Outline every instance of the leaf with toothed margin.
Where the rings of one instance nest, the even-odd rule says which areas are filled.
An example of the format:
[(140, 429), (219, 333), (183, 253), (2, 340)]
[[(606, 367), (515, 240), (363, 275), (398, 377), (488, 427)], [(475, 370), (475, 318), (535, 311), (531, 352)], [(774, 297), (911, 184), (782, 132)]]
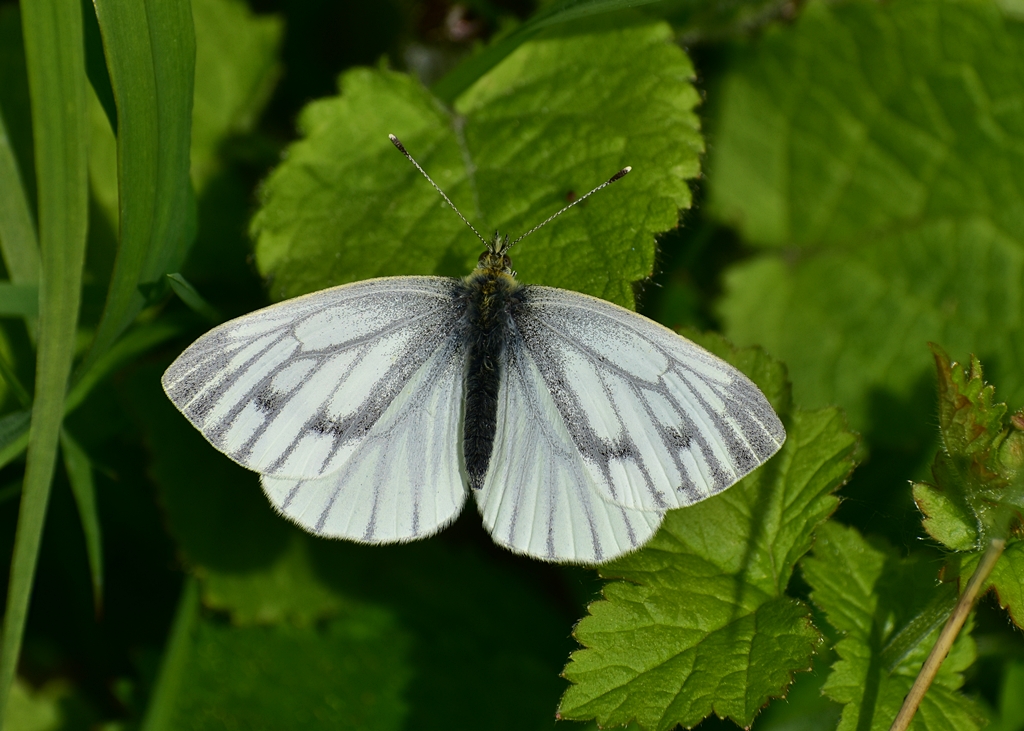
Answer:
[(834, 408), (809, 413), (791, 406), (784, 368), (757, 349), (735, 350), (717, 335), (686, 335), (743, 370), (763, 390), (786, 425), (789, 437), (777, 456), (735, 486), (692, 507), (671, 511), (654, 539), (641, 550), (599, 568), (601, 576), (611, 581), (573, 633), (584, 648), (574, 653), (563, 674), (573, 683), (561, 701), (559, 717), (576, 720), (596, 719), (603, 727), (635, 721), (640, 728), (664, 731), (677, 725), (692, 726), (713, 713), (747, 726), (770, 697), (783, 696), (795, 672), (809, 669), (820, 635), (810, 621), (808, 606), (784, 593), (796, 562), (811, 546), (814, 529), (831, 514), (839, 502), (833, 493), (851, 474), (856, 437), (847, 430), (841, 413)]
[(697, 176), (703, 144), (694, 110), (700, 98), (691, 83), (694, 68), (664, 23), (616, 16), (546, 31), (515, 51), (458, 97), (450, 110), (406, 74), (366, 69), (349, 70), (340, 80), (341, 95), (310, 103), (299, 118), (303, 139), (293, 145), (264, 185), (261, 208), (253, 221), (259, 270), (270, 280), (272, 297), (281, 299), (334, 285), (372, 277), (405, 274), (467, 275), (483, 246), (418, 173), (390, 144), (387, 135), (393, 132), (485, 238), (496, 228), (516, 237), (629, 164), (632, 174), (529, 237), (512, 252), (522, 281), (579, 290), (633, 308), (633, 283), (650, 275), (654, 260), (654, 234), (677, 226), (679, 209), (690, 207), (689, 181)]

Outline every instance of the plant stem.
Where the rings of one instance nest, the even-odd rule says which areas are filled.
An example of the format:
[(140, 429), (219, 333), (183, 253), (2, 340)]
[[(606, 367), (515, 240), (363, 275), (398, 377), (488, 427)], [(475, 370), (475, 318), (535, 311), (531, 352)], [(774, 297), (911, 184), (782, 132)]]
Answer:
[(1005, 547), (1005, 539), (992, 539), (949, 618), (946, 623), (915, 681), (889, 731), (906, 731), (932, 682), (969, 614), (977, 597), (988, 578)]

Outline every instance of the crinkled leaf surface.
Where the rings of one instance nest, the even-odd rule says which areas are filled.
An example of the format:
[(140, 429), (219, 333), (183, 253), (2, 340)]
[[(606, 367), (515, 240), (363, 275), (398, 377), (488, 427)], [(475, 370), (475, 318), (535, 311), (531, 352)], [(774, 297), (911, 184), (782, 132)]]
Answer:
[[(561, 683), (557, 674), (572, 645), (565, 633), (573, 618), (522, 573), (536, 562), (509, 556), (491, 545), (475, 510), (468, 509), (458, 524), (434, 538), (403, 545), (371, 546), (313, 538), (274, 513), (261, 491), (256, 475), (239, 467), (209, 446), (159, 391), (159, 367), (147, 367), (134, 374), (128, 395), (153, 451), (153, 471), (169, 527), (190, 566), (201, 579), (203, 604), (225, 613), (239, 635), (219, 622), (207, 628), (213, 656), (207, 678), (224, 671), (230, 653), (250, 653), (267, 683), (276, 683), (271, 659), (279, 653), (295, 663), (309, 650), (323, 672), (301, 671), (304, 698), (318, 718), (338, 719), (335, 708), (351, 708), (355, 718), (367, 718), (383, 697), (401, 696), (406, 729), (461, 728), (493, 729), (540, 728), (552, 723)], [(369, 663), (365, 682), (342, 682), (324, 669), (331, 663), (346, 665), (348, 623), (380, 617), (382, 630), (360, 637), (355, 660)], [(247, 676), (222, 675), (220, 692), (237, 699), (259, 691), (255, 669)], [(223, 719), (247, 719), (249, 712), (234, 704), (219, 715)], [(402, 683), (386, 678), (373, 653), (382, 655)], [(213, 689), (201, 703), (207, 715), (215, 715)], [(336, 642), (322, 635), (337, 623), (344, 637)], [(478, 547), (480, 543), (501, 555), (501, 561), (489, 560)], [(390, 645), (392, 634), (408, 648), (398, 652)]]
[(782, 695), (797, 670), (808, 670), (819, 636), (803, 603), (784, 595), (795, 563), (810, 547), (814, 528), (834, 510), (838, 501), (831, 493), (850, 475), (856, 438), (846, 430), (842, 415), (835, 409), (808, 412), (790, 408), (784, 370), (759, 351), (732, 351), (719, 336), (699, 338), (701, 344), (746, 370), (772, 402), (788, 429), (787, 443), (771, 461), (732, 488), (697, 505), (669, 512), (656, 537), (642, 550), (599, 568), (601, 576), (615, 581), (606, 585), (603, 600), (592, 604), (574, 634), (585, 649), (575, 651), (563, 674), (572, 682), (560, 705), (560, 717), (578, 720), (596, 718), (600, 725), (620, 725), (634, 719), (644, 729), (669, 729), (678, 724), (689, 727), (713, 713), (748, 726), (769, 697)]
[[(957, 598), (949, 585), (936, 585), (934, 558), (923, 555), (905, 557), (880, 539), (864, 539), (856, 530), (832, 521), (820, 528), (813, 554), (801, 563), (803, 575), (812, 588), (811, 599), (826, 615), (829, 622), (843, 637), (835, 647), (839, 657), (823, 689), (832, 700), (845, 704), (838, 731), (888, 730)], [(969, 623), (955, 641), (910, 726), (917, 731), (967, 731), (981, 727), (981, 711), (971, 700), (957, 691), (963, 683), (962, 672), (973, 663), (976, 655)]]
[(679, 209), (690, 207), (688, 180), (697, 176), (702, 142), (694, 109), (699, 97), (690, 83), (693, 67), (664, 23), (601, 18), (576, 26), (555, 28), (524, 44), (457, 98), (453, 109), (447, 109), (408, 75), (360, 68), (342, 75), (340, 96), (310, 103), (299, 120), (304, 139), (288, 148), (285, 160), (265, 182), (262, 207), (254, 220), (258, 267), (270, 281), (275, 300), (373, 276), (408, 274), (466, 275), (483, 247), (416, 170), (393, 148), (386, 135), (394, 133), (485, 238), (497, 228), (516, 237), (628, 164), (633, 173), (523, 241), (512, 253), (522, 280), (579, 290), (633, 307), (632, 283), (651, 274), (654, 258), (654, 234), (676, 226)]
[(811, 407), (836, 402), (847, 408), (854, 427), (866, 427), (872, 397), (881, 392), (906, 400), (919, 380), (928, 378), (927, 340), (939, 342), (954, 352), (975, 352), (992, 365), (991, 372), (1010, 402), (1024, 401), (1024, 149), (1018, 144), (1024, 125), (1024, 26), (1003, 16), (988, 2), (900, 0), (884, 4), (858, 1), (834, 5), (811, 3), (793, 26), (771, 32), (736, 60), (723, 85), (709, 173), (711, 211), (721, 220), (736, 225), (748, 243), (771, 249), (796, 247), (796, 251), (767, 253), (728, 271), (721, 311), (728, 334), (738, 342), (758, 342), (790, 366), (798, 401)]

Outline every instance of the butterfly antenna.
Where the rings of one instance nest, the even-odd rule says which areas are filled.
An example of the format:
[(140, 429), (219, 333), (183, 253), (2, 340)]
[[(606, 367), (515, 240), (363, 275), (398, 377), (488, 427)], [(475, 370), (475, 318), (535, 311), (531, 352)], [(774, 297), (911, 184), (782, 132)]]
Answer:
[(389, 138), (398, 150), (412, 163), (463, 221), (477, 236), (486, 246), (490, 246), (490, 242), (483, 238), (475, 228), (463, 215), (444, 192), (430, 177), (411, 155), (406, 149), (399, 139), (394, 134), (389, 134)]
[(555, 218), (595, 193), (608, 186), (627, 175), (631, 170), (631, 166), (627, 166), (619, 171), (606, 181), (552, 215), (545, 220), (516, 239), (505, 249), (506, 251), (520, 241), (544, 226)]

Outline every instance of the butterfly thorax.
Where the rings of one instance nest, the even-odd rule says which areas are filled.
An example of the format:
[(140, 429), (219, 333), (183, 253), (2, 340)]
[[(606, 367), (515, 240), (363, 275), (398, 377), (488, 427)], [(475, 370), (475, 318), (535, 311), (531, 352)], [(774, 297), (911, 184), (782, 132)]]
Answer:
[(515, 279), (507, 256), (499, 249), (490, 249), (481, 256), (479, 266), (461, 282), (466, 305), (464, 321), (467, 348), (464, 429), (464, 455), (471, 488), (481, 488), (491, 456), (496, 428), (499, 388), (513, 314), (522, 301), (524, 289)]

